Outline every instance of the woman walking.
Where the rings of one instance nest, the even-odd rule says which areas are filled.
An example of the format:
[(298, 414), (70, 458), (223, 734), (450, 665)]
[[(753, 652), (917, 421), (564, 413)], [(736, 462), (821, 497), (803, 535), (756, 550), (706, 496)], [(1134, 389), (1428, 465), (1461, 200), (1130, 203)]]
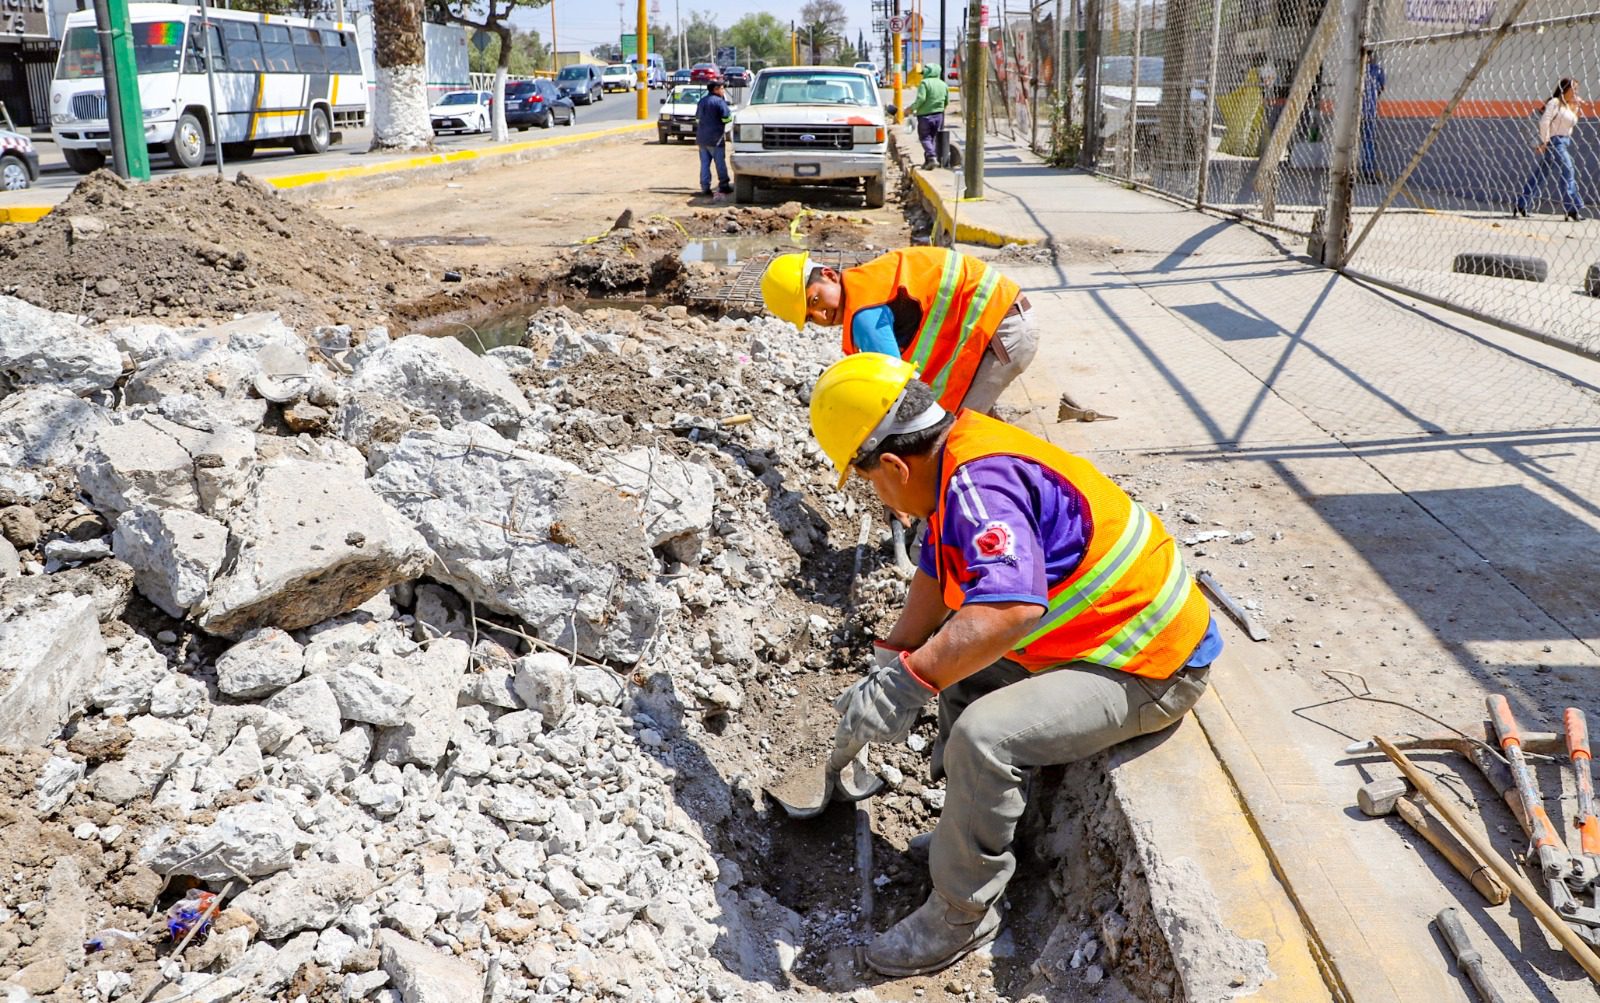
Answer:
[(1578, 189), (1571, 147), (1573, 131), (1578, 119), (1578, 86), (1572, 78), (1562, 78), (1545, 106), (1539, 125), (1540, 142), (1535, 151), (1540, 155), (1539, 163), (1528, 178), (1515, 202), (1513, 215), (1528, 216), (1528, 202), (1541, 190), (1552, 169), (1560, 180), (1563, 206), (1567, 220), (1578, 221), (1584, 209)]

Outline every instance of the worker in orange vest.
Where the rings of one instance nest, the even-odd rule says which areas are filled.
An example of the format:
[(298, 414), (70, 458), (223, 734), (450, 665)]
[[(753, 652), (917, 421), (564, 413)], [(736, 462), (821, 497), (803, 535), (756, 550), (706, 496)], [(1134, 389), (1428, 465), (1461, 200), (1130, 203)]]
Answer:
[(1011, 842), (1025, 804), (1023, 780), (1029, 768), (1077, 761), (1126, 740), (1170, 727), (1199, 700), (1222, 642), (1206, 601), (1185, 568), (1174, 539), (1156, 518), (1088, 462), (1026, 432), (972, 410), (947, 413), (908, 361), (866, 353), (843, 358), (819, 376), (810, 401), (811, 430), (845, 482), (854, 470), (887, 506), (928, 520), (928, 532), (903, 610), (886, 639), (875, 644), (875, 667), (834, 702), (841, 715), (835, 752), (867, 742), (899, 742), (931, 699), (940, 698), (932, 775), (948, 779), (943, 813), (927, 844), (933, 892), (923, 906), (872, 941), (865, 959), (879, 973), (901, 976), (938, 971), (994, 937), (1002, 924), (997, 905), (1016, 867)]
[(874, 352), (900, 357), (915, 364), (947, 412), (963, 408), (990, 413), (1003, 390), (1025, 370), (1037, 351), (1037, 335), (1029, 317), (1030, 304), (1015, 282), (977, 258), (940, 247), (915, 247), (893, 251), (844, 271), (813, 265), (806, 253), (781, 254), (768, 265), (761, 282), (764, 303), (771, 313), (801, 329), (808, 320), (821, 326), (841, 326), (843, 353)]

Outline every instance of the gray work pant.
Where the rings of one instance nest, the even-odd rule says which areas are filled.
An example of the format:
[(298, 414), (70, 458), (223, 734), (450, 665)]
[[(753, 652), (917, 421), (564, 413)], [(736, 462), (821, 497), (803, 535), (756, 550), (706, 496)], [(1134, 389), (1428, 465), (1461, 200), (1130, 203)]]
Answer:
[(1014, 309), (1006, 314), (986, 349), (961, 406), (985, 414), (990, 413), (1001, 394), (1030, 364), (1038, 349), (1038, 337), (1027, 310)]
[(940, 742), (935, 751), (935, 778), (942, 771), (947, 780), (945, 804), (930, 845), (930, 869), (933, 887), (956, 905), (983, 910), (999, 899), (1016, 868), (1011, 841), (1025, 806), (1023, 783), (1028, 768), (1078, 761), (1126, 740), (1170, 727), (1200, 699), (1209, 669), (1187, 669), (1166, 680), (1147, 680), (1128, 673), (1075, 663), (1035, 674), (1005, 659), (943, 690), (939, 697)]

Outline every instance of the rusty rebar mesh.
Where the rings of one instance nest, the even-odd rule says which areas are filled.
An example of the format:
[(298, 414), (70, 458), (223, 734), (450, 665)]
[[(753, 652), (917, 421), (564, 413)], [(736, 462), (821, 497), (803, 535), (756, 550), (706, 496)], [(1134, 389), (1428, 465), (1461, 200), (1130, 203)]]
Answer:
[[(760, 279), (769, 263), (780, 251), (759, 253), (742, 261), (738, 272), (729, 282), (704, 288), (691, 293), (689, 298), (692, 303), (703, 308), (729, 310), (762, 310)], [(813, 250), (808, 253), (814, 265), (842, 270), (865, 262), (882, 253), (875, 251), (841, 250)]]

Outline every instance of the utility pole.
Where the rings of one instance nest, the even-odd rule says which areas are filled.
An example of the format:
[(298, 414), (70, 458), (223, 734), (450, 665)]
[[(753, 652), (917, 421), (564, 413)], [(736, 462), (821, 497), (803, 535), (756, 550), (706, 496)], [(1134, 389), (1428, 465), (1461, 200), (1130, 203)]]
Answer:
[(550, 4), (551, 20), (551, 62), (550, 67), (553, 75), (557, 70), (557, 59), (558, 49), (556, 27), (556, 7), (555, 0), (551, 0)]
[(962, 108), (966, 129), (966, 146), (963, 159), (963, 168), (966, 198), (982, 198), (984, 181), (983, 162), (984, 132), (983, 120), (986, 102), (987, 62), (987, 6), (983, 0), (970, 0), (968, 9), (967, 56), (962, 73)]
[(895, 107), (895, 124), (904, 123), (903, 98), (903, 52), (902, 37), (903, 25), (901, 19), (900, 0), (894, 0), (892, 8), (891, 29), (893, 88), (893, 103)]
[(946, 8), (947, 0), (939, 0), (939, 22), (938, 33), (939, 61), (940, 67), (943, 72), (943, 78), (948, 81), (949, 77), (949, 70), (946, 46)]
[(149, 180), (150, 172), (147, 146), (144, 141), (143, 114), (137, 82), (134, 55), (129, 35), (130, 23), (127, 0), (95, 0), (96, 26), (99, 37), (108, 108), (107, 114), (115, 173), (124, 179)]
[(797, 30), (795, 22), (791, 19), (791, 56), (790, 65), (798, 65), (798, 55)]
[(648, 68), (649, 38), (646, 0), (637, 0), (636, 69), (636, 117), (640, 122), (648, 119)]

